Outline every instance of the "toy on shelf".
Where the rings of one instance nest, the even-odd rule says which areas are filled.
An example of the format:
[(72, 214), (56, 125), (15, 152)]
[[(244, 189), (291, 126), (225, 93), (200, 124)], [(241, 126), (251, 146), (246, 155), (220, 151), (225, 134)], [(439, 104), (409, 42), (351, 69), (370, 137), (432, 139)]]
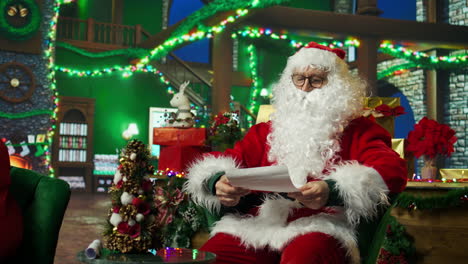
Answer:
[(195, 122), (194, 119), (194, 114), (190, 110), (190, 102), (187, 97), (184, 93), (186, 88), (190, 82), (186, 80), (180, 87), (179, 92), (174, 95), (170, 102), (170, 105), (178, 108), (178, 110), (173, 117), (169, 121), (171, 127), (184, 128), (192, 128)]

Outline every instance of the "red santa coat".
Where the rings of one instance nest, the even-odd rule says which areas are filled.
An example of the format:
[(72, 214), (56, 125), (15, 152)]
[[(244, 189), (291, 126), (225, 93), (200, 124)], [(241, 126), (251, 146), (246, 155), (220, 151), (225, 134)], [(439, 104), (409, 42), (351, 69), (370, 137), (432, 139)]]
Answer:
[[(255, 216), (247, 217), (237, 214), (227, 214), (215, 225), (211, 233), (213, 235), (221, 232), (231, 234), (240, 238), (244, 244), (257, 248), (269, 247), (280, 250), (296, 236), (312, 232), (322, 232), (330, 235), (339, 240), (346, 249), (353, 263), (359, 263), (359, 254), (354, 230), (360, 219), (375, 216), (378, 204), (387, 203), (387, 194), (401, 192), (406, 184), (406, 169), (405, 162), (391, 148), (391, 138), (387, 131), (375, 123), (365, 118), (359, 118), (352, 121), (345, 130), (340, 138), (341, 150), (339, 154), (341, 161), (330, 168), (323, 180), (329, 179), (334, 180), (340, 197), (344, 202), (344, 206), (314, 210), (303, 207), (300, 203), (277, 196), (272, 196), (264, 200)], [(213, 211), (219, 210), (221, 206), (219, 200), (206, 189), (205, 182), (215, 173), (241, 167), (257, 167), (274, 165), (268, 158), (269, 146), (267, 142), (267, 137), (271, 130), (271, 122), (256, 125), (251, 128), (243, 140), (237, 142), (233, 149), (229, 149), (223, 153), (211, 153), (194, 164), (188, 171), (188, 180), (185, 187), (186, 191), (190, 193), (194, 201)]]

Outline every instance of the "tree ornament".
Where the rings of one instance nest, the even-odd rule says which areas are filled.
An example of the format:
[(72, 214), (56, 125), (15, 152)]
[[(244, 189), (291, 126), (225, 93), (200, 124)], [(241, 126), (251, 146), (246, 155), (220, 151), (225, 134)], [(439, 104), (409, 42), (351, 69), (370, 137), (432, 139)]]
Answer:
[(116, 227), (121, 221), (122, 223), (122, 218), (119, 213), (112, 213), (112, 214), (109, 220), (112, 225)]
[(127, 192), (123, 192), (121, 196), (121, 201), (122, 205), (126, 205), (131, 204), (134, 198), (135, 197)]
[(114, 173), (114, 177), (113, 181), (115, 185), (121, 180), (122, 180), (122, 176), (119, 169), (118, 168), (115, 174)]

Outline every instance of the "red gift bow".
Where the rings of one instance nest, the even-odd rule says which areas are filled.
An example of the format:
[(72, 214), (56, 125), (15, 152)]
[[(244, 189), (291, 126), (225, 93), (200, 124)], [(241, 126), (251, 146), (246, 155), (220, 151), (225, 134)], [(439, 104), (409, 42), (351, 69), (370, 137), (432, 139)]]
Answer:
[(164, 226), (172, 222), (173, 218), (173, 215), (176, 211), (179, 204), (184, 200), (186, 196), (183, 192), (178, 189), (171, 193), (168, 191), (160, 187), (157, 187), (156, 190), (155, 202), (155, 206), (158, 210), (158, 215), (157, 213), (156, 219), (160, 226)]

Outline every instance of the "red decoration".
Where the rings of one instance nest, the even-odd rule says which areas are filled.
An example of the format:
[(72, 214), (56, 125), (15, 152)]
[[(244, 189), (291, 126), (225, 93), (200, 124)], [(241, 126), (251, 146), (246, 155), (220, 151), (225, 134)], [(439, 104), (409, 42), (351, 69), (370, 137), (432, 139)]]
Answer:
[(121, 189), (123, 185), (123, 180), (122, 180), (118, 181), (118, 183), (116, 184), (116, 188), (119, 189)]
[(160, 157), (158, 163), (158, 170), (165, 170), (168, 168), (178, 171), (185, 171), (189, 167), (191, 163), (202, 156), (202, 154), (208, 151), (207, 147), (197, 146), (180, 146), (175, 145), (175, 146), (161, 146)]
[(149, 180), (144, 180), (142, 183), (142, 189), (144, 192), (148, 192), (151, 191), (153, 186), (152, 187), (152, 182)]
[(118, 224), (117, 229), (118, 232), (123, 234), (127, 234), (131, 236), (133, 238), (135, 238), (139, 236), (141, 231), (141, 227), (140, 224), (136, 223), (132, 226), (131, 226), (126, 222), (122, 222)]
[(394, 117), (406, 114), (404, 107), (400, 106), (397, 106), (393, 108), (389, 106), (386, 104), (381, 104), (375, 108), (376, 111), (382, 114), (384, 115), (382, 116), (394, 116)]
[(453, 146), (457, 139), (455, 135), (455, 131), (445, 124), (441, 124), (436, 121), (424, 117), (415, 125), (415, 129), (408, 134), (408, 145), (407, 150), (413, 152), (416, 157), (418, 158), (423, 155), (427, 156), (430, 158), (434, 158), (438, 155), (450, 156), (454, 150)]
[(183, 146), (203, 146), (205, 142), (206, 134), (205, 128), (174, 128), (166, 127), (164, 128), (154, 128), (153, 133), (153, 144), (168, 146), (172, 146), (176, 145)]
[(145, 215), (149, 214), (150, 212), (150, 205), (142, 200), (143, 199), (138, 198), (134, 198), (132, 202), (133, 205), (137, 208), (137, 212), (142, 214)]
[(112, 210), (114, 214), (115, 213), (119, 213), (120, 209), (120, 207), (118, 206), (114, 206)]

